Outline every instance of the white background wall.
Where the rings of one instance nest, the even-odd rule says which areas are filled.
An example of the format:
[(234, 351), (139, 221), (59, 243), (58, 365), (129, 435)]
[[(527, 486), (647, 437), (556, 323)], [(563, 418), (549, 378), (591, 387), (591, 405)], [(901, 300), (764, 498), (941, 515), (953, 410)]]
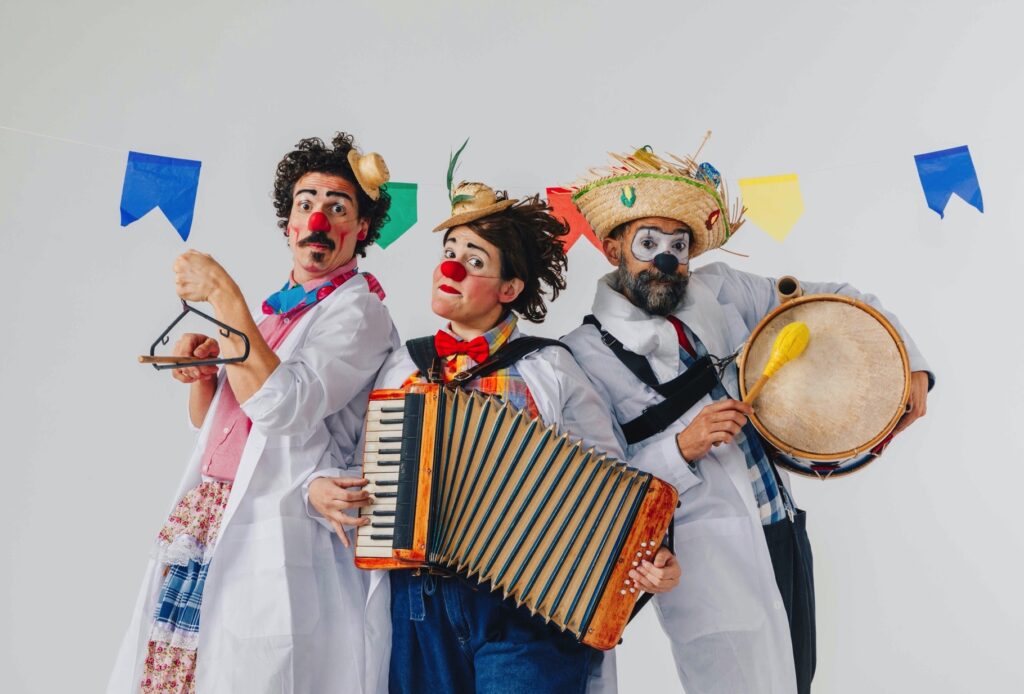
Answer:
[[(426, 291), (439, 242), (428, 230), (447, 214), (444, 175), (449, 150), (471, 135), (461, 174), (524, 194), (569, 181), (609, 151), (650, 144), (661, 150), (690, 153), (708, 127), (716, 133), (703, 154), (730, 179), (791, 172), (800, 174), (807, 212), (783, 245), (748, 224), (729, 246), (750, 259), (717, 252), (706, 256), (757, 273), (849, 281), (880, 296), (911, 331), (939, 376), (927, 417), (896, 442), (882, 460), (858, 476), (828, 483), (797, 479), (797, 495), (809, 511), (817, 568), (819, 653), (816, 692), (1021, 692), (1022, 581), (1020, 323), (1022, 140), (1021, 4), (1012, 2), (487, 2), (223, 2), (6, 2), (0, 8), (0, 125), (108, 147), (85, 146), (0, 130), (0, 281), (4, 287), (0, 353), (0, 460), (0, 689), (6, 692), (96, 692), (102, 688), (134, 600), (145, 559), (190, 450), (183, 386), (134, 361), (178, 310), (169, 266), (185, 247), (157, 210), (127, 229), (119, 228), (118, 205), (127, 149), (203, 160), (194, 227), (188, 246), (212, 253), (234, 274), (254, 307), (285, 280), (290, 263), (269, 198), (276, 162), (299, 138), (348, 129), (365, 149), (383, 152), (396, 180), (421, 182), (420, 223), (385, 252), (375, 248), (362, 266), (380, 277), (404, 338), (433, 331)], [(943, 221), (926, 207), (911, 155), (963, 144), (971, 147), (986, 201), (983, 215), (954, 198)], [(620, 680), (625, 692), (678, 688), (665, 641), (649, 612), (628, 630), (620, 654)], [(537, 333), (556, 336), (579, 324), (605, 262), (582, 240), (571, 252), (570, 288)]]

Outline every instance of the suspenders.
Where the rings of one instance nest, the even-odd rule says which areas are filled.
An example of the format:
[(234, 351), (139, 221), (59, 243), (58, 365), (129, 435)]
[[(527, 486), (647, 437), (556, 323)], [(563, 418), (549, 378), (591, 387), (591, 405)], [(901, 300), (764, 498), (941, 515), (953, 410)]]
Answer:
[(666, 429), (705, 395), (711, 392), (719, 379), (716, 361), (709, 356), (704, 356), (682, 374), (665, 383), (659, 383), (647, 359), (625, 348), (620, 341), (603, 329), (599, 321), (591, 314), (584, 318), (583, 323), (594, 327), (600, 332), (603, 342), (613, 353), (637, 378), (660, 394), (664, 400), (649, 407), (638, 417), (621, 425), (627, 442), (631, 445), (644, 440)]
[[(454, 381), (459, 383), (486, 376), (496, 371), (509, 367), (527, 355), (544, 347), (551, 346), (561, 347), (572, 353), (567, 345), (557, 340), (533, 336), (523, 336), (506, 343), (488, 359), (468, 370), (456, 375)], [(442, 366), (434, 346), (434, 336), (429, 336), (409, 340), (406, 342), (411, 358), (421, 373), (425, 375), (430, 382), (442, 382)]]

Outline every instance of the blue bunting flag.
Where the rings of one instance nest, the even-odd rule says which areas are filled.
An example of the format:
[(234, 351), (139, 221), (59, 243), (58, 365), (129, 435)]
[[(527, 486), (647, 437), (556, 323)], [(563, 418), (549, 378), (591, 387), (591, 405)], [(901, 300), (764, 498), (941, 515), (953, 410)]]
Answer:
[(120, 206), (122, 227), (129, 225), (144, 216), (155, 207), (159, 207), (184, 241), (188, 239), (192, 223), (201, 165), (199, 161), (159, 156), (130, 151), (126, 168)]
[(949, 200), (954, 193), (980, 212), (984, 213), (982, 195), (974, 165), (967, 145), (950, 149), (915, 155), (915, 160), (921, 182), (929, 208), (944, 218), (944, 211)]

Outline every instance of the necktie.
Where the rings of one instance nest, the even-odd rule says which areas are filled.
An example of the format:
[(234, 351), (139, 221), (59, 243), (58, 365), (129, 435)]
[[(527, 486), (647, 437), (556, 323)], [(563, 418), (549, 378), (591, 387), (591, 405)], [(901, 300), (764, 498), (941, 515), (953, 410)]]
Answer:
[(674, 328), (677, 334), (679, 345), (681, 348), (685, 349), (688, 354), (695, 357), (695, 351), (686, 335), (682, 322), (674, 316), (670, 315), (667, 318)]

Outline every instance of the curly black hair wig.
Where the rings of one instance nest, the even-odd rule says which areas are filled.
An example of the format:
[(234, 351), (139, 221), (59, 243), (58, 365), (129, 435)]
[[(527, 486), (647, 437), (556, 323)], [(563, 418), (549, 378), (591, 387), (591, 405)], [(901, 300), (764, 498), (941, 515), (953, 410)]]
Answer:
[(377, 240), (381, 228), (389, 219), (388, 214), (391, 198), (383, 188), (377, 201), (371, 199), (360, 187), (346, 156), (354, 147), (352, 135), (342, 132), (337, 132), (331, 142), (331, 149), (320, 139), (315, 137), (303, 139), (298, 142), (295, 149), (284, 156), (277, 167), (274, 188), (274, 205), (279, 219), (278, 224), (287, 239), (287, 225), (293, 202), (293, 192), (296, 182), (304, 175), (313, 172), (339, 176), (351, 182), (357, 193), (357, 212), (360, 218), (368, 221), (367, 237), (358, 241), (354, 251), (365, 258), (365, 248)]
[(564, 276), (568, 262), (562, 239), (568, 232), (567, 226), (560, 220), (549, 214), (550, 208), (538, 195), (533, 195), (500, 212), (466, 224), (475, 233), (499, 249), (502, 280), (517, 278), (524, 282), (524, 290), (507, 307), (527, 320), (537, 323), (543, 322), (547, 313), (545, 297), (549, 292), (552, 302), (567, 285)]

